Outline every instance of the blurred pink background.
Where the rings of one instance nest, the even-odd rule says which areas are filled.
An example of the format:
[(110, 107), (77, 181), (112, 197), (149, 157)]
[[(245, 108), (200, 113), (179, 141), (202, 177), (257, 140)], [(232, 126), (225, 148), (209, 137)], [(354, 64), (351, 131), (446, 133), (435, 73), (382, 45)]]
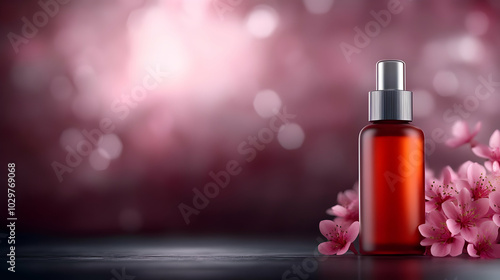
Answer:
[[(359, 131), (367, 122), (367, 92), (375, 89), (375, 64), (379, 59), (396, 58), (407, 62), (407, 87), (414, 92), (414, 123), (426, 132), (428, 166), (437, 172), (447, 164), (455, 168), (463, 160), (475, 157), (468, 148), (450, 149), (440, 141), (448, 138), (453, 121), (462, 119), (472, 125), (481, 120), (484, 126), (477, 140), (486, 142), (494, 129), (500, 128), (500, 54), (500, 3), (496, 1), (342, 1), (338, 0), (270, 1), (206, 0), (162, 1), (133, 0), (85, 1), (43, 1), (44, 7), (36, 1), (3, 1), (0, 10), (2, 38), (0, 42), (2, 163), (16, 162), (19, 227), (26, 233), (51, 234), (190, 233), (271, 234), (318, 234), (317, 221), (327, 218), (325, 210), (336, 203), (337, 192), (351, 187), (357, 179), (357, 139)], [(200, 190), (213, 180), (208, 173), (224, 170), (229, 161), (237, 161), (242, 172), (230, 178), (229, 184), (186, 224), (178, 208), (181, 203), (191, 206), (195, 188)], [(75, 150), (83, 138), (82, 131), (99, 129), (104, 118), (114, 129), (98, 138), (78, 164), (62, 174), (60, 183), (53, 162), (66, 165), (67, 147)], [(283, 109), (295, 116), (275, 134), (269, 122)], [(475, 91), (482, 82), (480, 77), (497, 82), (486, 99), (475, 98)], [(250, 137), (261, 135), (266, 141), (251, 148)], [(343, 55), (342, 43), (352, 46), (353, 54)], [(142, 92), (136, 88), (146, 80), (152, 87)], [(380, 23), (374, 15), (391, 15)], [(395, 9), (397, 13), (389, 12), (388, 3)]]

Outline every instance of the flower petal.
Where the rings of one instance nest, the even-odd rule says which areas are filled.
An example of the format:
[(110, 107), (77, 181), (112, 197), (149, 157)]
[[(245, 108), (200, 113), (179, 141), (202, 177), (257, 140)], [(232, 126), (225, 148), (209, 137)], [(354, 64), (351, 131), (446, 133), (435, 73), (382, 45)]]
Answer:
[(437, 204), (434, 200), (430, 200), (432, 201), (426, 201), (425, 204), (425, 212), (427, 213), (431, 213), (432, 211), (436, 210), (438, 205)]
[(451, 247), (450, 255), (454, 257), (459, 255), (462, 254), (465, 242), (465, 240), (460, 236), (455, 236), (452, 243), (451, 244), (450, 243)]
[(349, 204), (350, 200), (348, 198), (344, 193), (345, 192), (339, 192), (337, 195), (337, 201), (339, 205), (343, 205), (345, 206)]
[(462, 189), (467, 188), (465, 189), (470, 189), (471, 187), (467, 181), (465, 180), (456, 180), (455, 183), (455, 187), (457, 192), (460, 192)]
[(332, 243), (333, 242), (323, 242), (318, 245), (318, 250), (321, 254), (328, 255), (333, 255), (337, 253), (338, 252), (338, 248), (335, 248)]
[(443, 185), (447, 185), (451, 182), (453, 181), (454, 177), (454, 173), (450, 166), (446, 166), (442, 171), (441, 176), (441, 180), (442, 178)]
[(436, 234), (432, 227), (428, 224), (423, 224), (418, 226), (418, 229), (422, 236), (427, 237), (425, 238), (435, 237)]
[(492, 172), (496, 173), (500, 171), (500, 163), (498, 161), (494, 161), (492, 165)]
[(465, 138), (451, 138), (447, 140), (446, 140), (445, 144), (449, 147), (452, 148), (456, 148), (466, 143), (467, 143)]
[(500, 191), (497, 190), (490, 193), (489, 198), (489, 202), (490, 206), (496, 213), (500, 213)]
[(421, 246), (430, 246), (436, 242), (436, 240), (434, 239), (428, 238), (424, 238), (420, 243)]
[(358, 199), (358, 193), (353, 190), (349, 189), (344, 192), (344, 193), (346, 196), (350, 201), (351, 202)]
[(481, 128), (482, 124), (481, 122), (478, 122), (475, 124), (474, 131), (471, 132), (471, 136), (473, 136), (473, 137), (477, 135), (479, 132)]
[(430, 213), (429, 213), (427, 217), (428, 222), (432, 225), (439, 228), (443, 222), (444, 223), (445, 223), (447, 219), (444, 215), (444, 214), (439, 211), (435, 211)]
[(335, 224), (345, 226), (343, 225), (347, 225), (347, 226), (351, 224), (352, 223), (348, 221), (348, 220), (343, 217), (335, 217), (333, 220)]
[(488, 240), (493, 243), (495, 243), (498, 235), (498, 227), (495, 223), (491, 221), (486, 221), (488, 222), (483, 222), (479, 227), (479, 231), (481, 236), (483, 236)]
[(471, 186), (475, 187), (473, 186), (477, 183), (476, 182), (480, 181), (480, 177), (484, 179), (486, 175), (486, 171), (484, 167), (481, 165), (477, 163), (470, 164), (467, 170), (467, 176), (468, 182)]
[(486, 215), (488, 211), (490, 206), (489, 203), (489, 199), (487, 198), (482, 198), (477, 200), (472, 203), (472, 206), (476, 208), (475, 210), (475, 214), (477, 217), (477, 219), (481, 219), (482, 218)]
[(459, 223), (452, 219), (448, 219), (446, 222), (447, 226), (449, 230), (452, 234), (452, 235), (456, 235), (456, 234), (460, 233), (461, 229), (461, 225)]
[(472, 164), (472, 162), (470, 161), (465, 161), (458, 169), (458, 173), (457, 173), (459, 178), (462, 179), (466, 179), (467, 177), (467, 170), (470, 164)]
[(338, 255), (342, 255), (346, 253), (347, 252), (349, 248), (351, 243), (349, 242), (347, 242), (344, 246), (339, 249), (336, 254)]
[(493, 251), (490, 247), (490, 249), (481, 251), (479, 254), (481, 259), (493, 259), (497, 258), (493, 256)]
[(459, 205), (466, 205), (471, 203), (472, 199), (470, 191), (466, 188), (463, 188), (459, 193), (457, 196), (457, 201)]
[(472, 148), (472, 152), (476, 155), (482, 158), (489, 158), (490, 156), (490, 149), (486, 145), (480, 144)]
[(489, 146), (492, 148), (499, 148), (500, 146), (500, 132), (498, 129), (494, 131), (490, 138), (489, 142)]
[(473, 244), (468, 244), (467, 249), (468, 254), (472, 257), (479, 257), (479, 255), (477, 255), (477, 251), (474, 246)]
[(451, 246), (448, 244), (440, 242), (435, 242), (437, 243), (432, 244), (431, 249), (431, 254), (434, 256), (439, 257), (443, 257), (451, 253)]
[(500, 214), (495, 214), (492, 219), (495, 224), (500, 227)]
[(500, 244), (494, 244), (492, 245), (491, 254), (494, 259), (495, 258), (500, 258)]
[(487, 171), (488, 170), (489, 172), (493, 172), (493, 162), (491, 161), (485, 161), (484, 165)]
[(360, 223), (356, 221), (357, 222), (354, 222), (350, 225), (345, 234), (345, 238), (347, 242), (347, 243), (351, 243), (355, 240), (359, 233)]
[(326, 211), (326, 214), (333, 216), (335, 216), (335, 215), (332, 210), (333, 207), (330, 207), (332, 208), (328, 208)]
[(429, 198), (429, 200), (436, 196), (437, 196), (437, 194), (433, 188), (429, 185), (430, 186), (426, 186), (426, 188), (424, 192), (425, 195), (428, 200)]
[(467, 178), (467, 170), (472, 163), (473, 162), (469, 160), (461, 164), (458, 168), (458, 173), (457, 171), (458, 176), (460, 179), (464, 179)]
[(330, 220), (324, 220), (320, 222), (319, 227), (320, 231), (324, 237), (325, 236), (328, 239), (330, 240), (332, 234), (336, 232), (336, 223)]
[(478, 228), (476, 227), (463, 227), (460, 232), (462, 237), (468, 242), (473, 243), (475, 243), (478, 237)]
[(446, 201), (442, 204), (442, 208), (444, 213), (449, 219), (453, 219), (454, 220), (458, 218), (459, 214), (457, 207), (452, 201)]
[(346, 208), (340, 205), (336, 205), (331, 208), (333, 215), (341, 217), (345, 217), (346, 216), (348, 212)]

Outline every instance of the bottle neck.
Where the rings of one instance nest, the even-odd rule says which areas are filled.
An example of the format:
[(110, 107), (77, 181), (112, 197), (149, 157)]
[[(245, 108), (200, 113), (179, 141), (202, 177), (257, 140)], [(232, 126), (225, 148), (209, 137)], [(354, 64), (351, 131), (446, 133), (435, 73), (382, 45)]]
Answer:
[(412, 121), (412, 91), (396, 90), (377, 90), (369, 92), (369, 121), (395, 120), (400, 121)]
[(410, 121), (402, 120), (377, 120), (375, 121), (370, 121), (371, 123), (376, 124), (410, 124)]

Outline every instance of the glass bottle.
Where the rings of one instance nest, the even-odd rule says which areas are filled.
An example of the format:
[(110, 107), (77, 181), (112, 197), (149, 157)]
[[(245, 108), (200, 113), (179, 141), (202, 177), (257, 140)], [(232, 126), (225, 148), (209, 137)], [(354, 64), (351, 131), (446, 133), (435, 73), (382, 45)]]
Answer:
[(425, 248), (420, 245), (421, 237), (417, 227), (425, 222), (424, 201), (424, 134), (420, 129), (410, 124), (412, 120), (412, 91), (406, 91), (405, 80), (405, 63), (400, 60), (382, 60), (377, 63), (377, 90), (369, 92), (369, 119), (371, 123), (361, 130), (359, 138), (359, 176), (360, 198), (360, 250), (362, 254), (422, 254)]

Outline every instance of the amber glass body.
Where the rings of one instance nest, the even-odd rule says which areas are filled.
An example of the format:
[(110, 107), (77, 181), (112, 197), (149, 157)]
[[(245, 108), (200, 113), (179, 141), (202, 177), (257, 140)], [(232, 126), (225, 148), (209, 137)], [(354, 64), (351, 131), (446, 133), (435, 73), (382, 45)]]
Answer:
[(421, 237), (417, 227), (425, 222), (424, 197), (424, 135), (421, 130), (405, 121), (375, 121), (361, 130), (359, 138), (359, 179), (360, 201), (360, 250), (362, 254), (422, 254), (425, 249), (420, 245)]

